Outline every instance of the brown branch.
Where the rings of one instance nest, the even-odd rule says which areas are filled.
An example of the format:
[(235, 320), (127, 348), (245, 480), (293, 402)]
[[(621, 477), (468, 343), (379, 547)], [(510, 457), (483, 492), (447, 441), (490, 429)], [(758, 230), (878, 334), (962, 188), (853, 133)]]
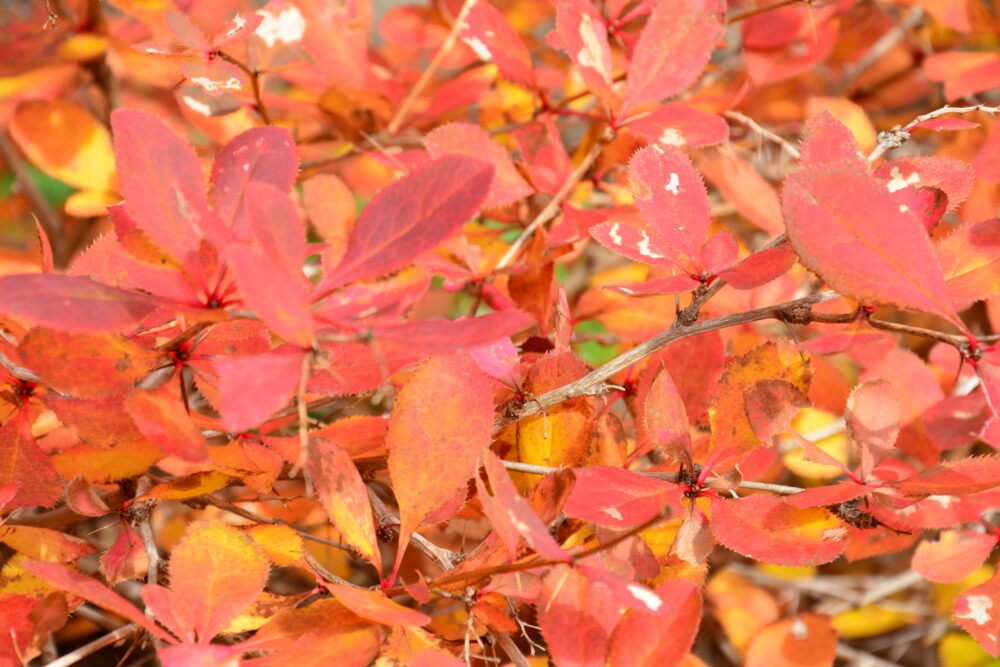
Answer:
[[(442, 570), (447, 572), (463, 559), (461, 555), (436, 545), (415, 531), (410, 538), (410, 543), (431, 558)], [(371, 505), (379, 528), (397, 528), (400, 524), (399, 517), (389, 510), (383, 501), (372, 488), (368, 486), (368, 493)], [(403, 548), (403, 544), (397, 548)]]
[(454, 45), (469, 13), (477, 0), (466, 0), (452, 26), (451, 30), (435, 55), (414, 86), (410, 90), (386, 128), (390, 134), (395, 134), (417, 100), (431, 80)]
[[(826, 291), (799, 299), (746, 312), (722, 316), (691, 324), (676, 325), (617, 357), (578, 380), (526, 402), (512, 416), (499, 418), (495, 425), (495, 433), (522, 419), (542, 413), (547, 408), (574, 397), (588, 395), (601, 395), (607, 392), (606, 380), (621, 371), (638, 362), (676, 340), (706, 332), (766, 319), (775, 319), (796, 321), (799, 311), (818, 303), (840, 297), (836, 292)], [(705, 292), (710, 295), (715, 293), (711, 288)], [(695, 302), (695, 310), (701, 307)]]
[(946, 106), (931, 112), (918, 116), (905, 125), (901, 126), (897, 125), (890, 130), (879, 133), (876, 147), (868, 157), (868, 162), (874, 162), (890, 150), (899, 147), (910, 138), (910, 130), (919, 123), (944, 115), (955, 113), (962, 114), (977, 111), (981, 111), (994, 116), (1000, 112), (1000, 107), (993, 107), (982, 104), (972, 105), (973, 106), (959, 107)]
[(257, 69), (252, 69), (240, 60), (222, 51), (218, 51), (217, 56), (223, 60), (237, 67), (249, 77), (255, 102), (254, 106), (261, 117), (261, 120), (267, 125), (273, 125), (272, 120), (266, 106), (263, 101), (262, 96), (262, 89), (261, 82), (264, 72)]
[(68, 667), (77, 663), (106, 647), (117, 643), (142, 632), (142, 628), (135, 624), (128, 624), (98, 638), (76, 649), (53, 661), (48, 663), (48, 667)]
[(788, 5), (797, 4), (802, 4), (811, 5), (811, 0), (779, 0), (779, 1), (767, 6), (750, 9), (730, 16), (726, 18), (726, 23), (730, 24), (742, 21), (766, 12), (781, 8)]

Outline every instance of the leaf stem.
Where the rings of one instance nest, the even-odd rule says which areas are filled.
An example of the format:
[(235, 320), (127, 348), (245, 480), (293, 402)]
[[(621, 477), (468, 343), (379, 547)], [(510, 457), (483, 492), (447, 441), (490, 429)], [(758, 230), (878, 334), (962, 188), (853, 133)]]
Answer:
[(416, 83), (410, 90), (386, 128), (390, 134), (395, 134), (398, 130), (418, 98), (429, 83), (440, 67), (444, 59), (453, 47), (469, 13), (477, 0), (465, 0), (461, 9), (452, 26), (451, 30), (435, 55)]

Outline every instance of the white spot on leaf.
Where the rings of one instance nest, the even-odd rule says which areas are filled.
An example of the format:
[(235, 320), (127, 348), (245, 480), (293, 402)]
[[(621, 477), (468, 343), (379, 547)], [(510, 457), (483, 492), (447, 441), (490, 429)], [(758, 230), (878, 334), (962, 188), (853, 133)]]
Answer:
[(990, 597), (983, 595), (971, 595), (966, 600), (968, 610), (965, 614), (957, 615), (954, 618), (961, 619), (968, 619), (972, 620), (978, 625), (984, 625), (993, 619), (990, 611), (994, 605), (993, 601)]
[(198, 113), (207, 116), (211, 116), (212, 110), (210, 106), (189, 96), (183, 96), (183, 101), (189, 108)]
[(237, 14), (233, 19), (233, 27), (228, 30), (225, 34), (226, 37), (231, 37), (238, 33), (246, 24), (246, 19), (239, 14)]
[(640, 254), (651, 259), (657, 259), (665, 257), (651, 250), (651, 240), (645, 231), (639, 231), (643, 239), (637, 244), (637, 248)]
[(579, 33), (583, 46), (577, 55), (577, 59), (580, 65), (596, 70), (607, 84), (611, 82), (611, 74), (603, 56), (602, 46), (592, 18), (589, 14), (582, 14)]
[(296, 7), (290, 6), (283, 9), (276, 17), (264, 9), (258, 12), (264, 19), (257, 28), (255, 32), (269, 47), (273, 47), (277, 42), (288, 44), (299, 42), (304, 35), (306, 24), (304, 17)]
[(666, 190), (676, 196), (679, 194), (680, 184), (679, 176), (675, 173), (671, 173), (670, 176), (669, 181), (665, 187)]
[(893, 177), (887, 184), (888, 191), (893, 193), (906, 188), (911, 185), (919, 184), (920, 180), (919, 174), (914, 171), (909, 177), (904, 178), (898, 166), (894, 166), (889, 173)]
[(624, 519), (621, 513), (617, 508), (611, 507), (603, 508), (602, 507), (602, 511), (614, 519), (620, 521)]
[(653, 592), (643, 587), (633, 583), (627, 585), (628, 591), (639, 601), (652, 611), (658, 611), (663, 604), (662, 599)]
[(686, 140), (681, 132), (675, 128), (666, 128), (657, 141), (662, 144), (679, 147), (683, 146), (687, 143)]
[(205, 77), (193, 77), (191, 81), (205, 90), (211, 92), (219, 90), (239, 90), (243, 87), (240, 81), (235, 76), (223, 81), (218, 81)]
[(620, 246), (623, 245), (623, 239), (619, 233), (620, 225), (619, 223), (614, 223), (609, 230), (609, 235), (612, 240), (615, 244)]
[(462, 39), (476, 54), (481, 60), (486, 61), (492, 60), (492, 55), (489, 49), (484, 42), (477, 37), (463, 37)]

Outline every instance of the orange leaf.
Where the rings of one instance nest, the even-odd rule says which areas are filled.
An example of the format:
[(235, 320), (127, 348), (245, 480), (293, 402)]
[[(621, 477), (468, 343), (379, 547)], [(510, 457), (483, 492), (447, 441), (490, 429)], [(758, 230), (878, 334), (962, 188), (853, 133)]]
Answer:
[(19, 485), (13, 498), (6, 503), (9, 509), (28, 506), (48, 506), (53, 504), (60, 498), (62, 482), (51, 461), (36, 443), (31, 431), (26, 412), (22, 411), (16, 417), (0, 427), (0, 488), (15, 481)]
[(430, 622), (431, 618), (420, 612), (399, 605), (388, 598), (379, 591), (364, 589), (343, 585), (324, 583), (328, 591), (342, 604), (360, 617), (383, 624), (414, 625), (423, 625)]
[(228, 475), (215, 471), (203, 471), (181, 477), (156, 485), (134, 500), (158, 499), (163, 500), (180, 500), (199, 496), (210, 493), (223, 488), (228, 485), (232, 478)]
[(197, 522), (190, 525), (179, 543), (174, 549), (170, 560), (171, 590), (177, 600), (183, 601), (189, 612), (193, 628), (199, 641), (206, 642), (220, 632), (246, 608), (254, 602), (267, 581), (270, 565), (250, 538), (234, 528), (219, 522)]
[(702, 605), (700, 590), (693, 582), (681, 579), (673, 579), (665, 582), (656, 589), (656, 593), (669, 607), (668, 615), (647, 613), (634, 609), (619, 624), (612, 635), (608, 658), (610, 665), (625, 665), (667, 667), (680, 664), (693, 643), (701, 621)]
[(140, 431), (151, 442), (166, 453), (187, 461), (200, 462), (208, 460), (209, 456), (208, 446), (198, 427), (179, 401), (174, 399), (166, 392), (139, 390), (128, 396), (125, 401), (126, 410), (131, 415)]
[(342, 539), (360, 552), (362, 557), (374, 565), (382, 577), (382, 565), (378, 547), (374, 520), (365, 485), (349, 454), (334, 442), (323, 437), (313, 437), (310, 446), (308, 465), (320, 501), (334, 526), (341, 534)]
[(924, 540), (918, 546), (913, 556), (911, 567), (925, 578), (936, 583), (948, 583), (960, 580), (972, 573), (986, 560), (998, 542), (996, 535), (980, 533), (967, 530), (944, 530), (937, 541)]
[(792, 618), (785, 619), (766, 628), (758, 634), (749, 646), (745, 663), (746, 667), (827, 667), (832, 666), (836, 655), (837, 636), (828, 616), (810, 613), (804, 613)]
[(395, 578), (407, 543), (414, 530), (426, 520), (442, 521), (456, 511), (465, 496), (468, 481), (475, 472), (477, 462), (492, 440), (493, 416), (492, 394), (486, 377), (468, 354), (431, 358), (421, 366), (401, 391), (390, 419), (386, 442), (389, 451), (388, 466), (401, 514), (400, 543), (391, 580)]
[(1000, 294), (1000, 225), (1000, 219), (993, 219), (961, 226), (935, 247), (952, 304), (959, 309), (966, 308), (975, 301), (995, 296)]

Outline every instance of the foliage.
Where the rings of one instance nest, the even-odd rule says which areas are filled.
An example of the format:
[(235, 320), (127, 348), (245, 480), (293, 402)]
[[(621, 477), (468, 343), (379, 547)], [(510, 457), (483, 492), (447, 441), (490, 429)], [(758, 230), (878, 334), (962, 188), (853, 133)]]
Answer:
[(82, 1), (14, 3), (3, 38), (0, 92), (6, 247), (0, 265), (0, 628), (0, 667), (58, 655), (66, 665), (131, 637), (127, 648), (168, 665), (470, 664), (472, 660), (565, 665), (832, 665), (837, 657), (886, 664), (980, 665), (1000, 655), (1000, 580), (993, 553), (1000, 538), (1000, 225), (997, 10), (973, 1), (762, 3), (713, 0), (441, 0), (387, 10), (365, 0)]

